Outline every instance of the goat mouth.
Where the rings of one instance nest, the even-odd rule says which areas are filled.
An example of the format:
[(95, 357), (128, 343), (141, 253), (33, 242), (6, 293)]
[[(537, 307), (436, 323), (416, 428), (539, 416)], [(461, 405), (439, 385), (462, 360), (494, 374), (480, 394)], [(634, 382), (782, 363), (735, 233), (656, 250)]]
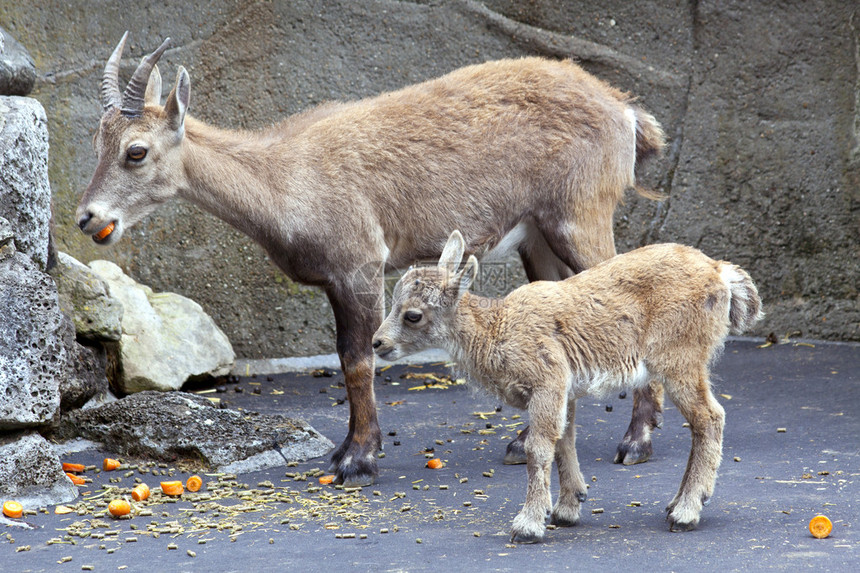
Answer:
[(393, 352), (394, 348), (388, 348), (390, 349), (385, 349), (381, 351), (377, 351), (376, 353), (377, 357), (384, 359), (388, 356)]
[(115, 222), (111, 222), (103, 228), (92, 236), (94, 242), (101, 244), (105, 243), (110, 236), (114, 231), (116, 226)]

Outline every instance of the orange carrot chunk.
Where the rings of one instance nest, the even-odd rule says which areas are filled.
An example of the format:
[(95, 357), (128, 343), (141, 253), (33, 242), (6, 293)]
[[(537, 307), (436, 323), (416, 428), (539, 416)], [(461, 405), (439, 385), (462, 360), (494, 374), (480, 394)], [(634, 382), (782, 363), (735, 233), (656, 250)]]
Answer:
[(118, 469), (121, 465), (119, 461), (115, 459), (109, 458), (105, 458), (103, 461), (103, 471), (112, 471)]
[(130, 504), (127, 500), (123, 499), (114, 499), (109, 503), (108, 510), (111, 515), (115, 517), (123, 516), (129, 514), (131, 510)]
[(3, 514), (10, 518), (21, 518), (23, 514), (23, 507), (19, 502), (10, 500), (3, 503)]
[(178, 481), (169, 481), (161, 482), (160, 484), (162, 491), (165, 495), (176, 496), (180, 496), (184, 491), (182, 482), (177, 480)]
[(202, 486), (202, 479), (196, 475), (191, 475), (187, 480), (185, 486), (188, 491), (192, 492), (196, 492), (200, 490)]
[(334, 479), (335, 479), (335, 475), (325, 475), (318, 478), (319, 483), (323, 485), (327, 485), (333, 483)]
[(832, 530), (832, 522), (825, 515), (818, 515), (813, 517), (809, 523), (809, 532), (815, 537), (819, 539), (823, 539), (829, 536)]
[(146, 500), (150, 494), (150, 489), (147, 484), (141, 483), (134, 487), (131, 494), (134, 501), (138, 501), (138, 502)]
[(426, 466), (431, 469), (439, 469), (445, 466), (444, 465), (444, 464), (440, 459), (436, 458), (432, 458), (427, 462)]
[(67, 477), (71, 480), (73, 484), (78, 485), (83, 485), (87, 482), (84, 478), (77, 476), (71, 473), (66, 472)]
[(64, 462), (62, 465), (63, 471), (66, 472), (80, 473), (85, 471), (85, 465), (81, 464), (73, 463), (68, 463)]
[(100, 231), (94, 235), (97, 240), (101, 240), (103, 239), (112, 233), (116, 225), (112, 222), (105, 227)]

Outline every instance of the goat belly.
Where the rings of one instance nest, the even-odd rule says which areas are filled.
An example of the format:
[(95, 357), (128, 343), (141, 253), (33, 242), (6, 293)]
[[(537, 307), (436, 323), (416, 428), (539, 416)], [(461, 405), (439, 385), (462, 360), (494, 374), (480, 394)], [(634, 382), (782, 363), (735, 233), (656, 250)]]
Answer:
[(573, 397), (578, 398), (585, 396), (604, 397), (625, 390), (634, 389), (646, 386), (649, 380), (649, 373), (644, 363), (640, 360), (633, 369), (611, 370), (602, 370), (598, 369), (587, 373), (578, 373), (571, 376), (570, 391)]

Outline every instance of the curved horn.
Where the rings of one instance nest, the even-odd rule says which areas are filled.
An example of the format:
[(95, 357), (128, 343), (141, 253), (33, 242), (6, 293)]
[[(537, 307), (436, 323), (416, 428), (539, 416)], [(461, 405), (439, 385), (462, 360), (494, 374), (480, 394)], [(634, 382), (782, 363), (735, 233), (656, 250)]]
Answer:
[(108, 111), (109, 109), (121, 107), (122, 103), (122, 96), (119, 88), (118, 81), (119, 64), (122, 54), (129, 32), (127, 30), (110, 57), (105, 67), (101, 87), (101, 93), (104, 111)]
[(122, 95), (122, 106), (121, 111), (123, 115), (133, 118), (138, 117), (142, 114), (145, 100), (145, 93), (147, 84), (153, 67), (167, 48), (171, 40), (170, 38), (166, 38), (156, 51), (145, 57), (135, 72)]

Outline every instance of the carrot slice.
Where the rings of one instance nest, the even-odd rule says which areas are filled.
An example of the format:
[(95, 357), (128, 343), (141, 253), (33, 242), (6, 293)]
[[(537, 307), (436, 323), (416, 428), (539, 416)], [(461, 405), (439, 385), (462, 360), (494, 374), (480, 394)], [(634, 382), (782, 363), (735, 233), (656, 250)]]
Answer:
[(68, 472), (66, 472), (67, 477), (71, 480), (73, 484), (78, 485), (83, 485), (87, 482), (84, 478), (80, 477)]
[(73, 463), (69, 463), (63, 462), (62, 467), (64, 472), (70, 472), (79, 473), (85, 471), (85, 465), (81, 464)]
[(323, 485), (332, 484), (336, 476), (334, 475), (325, 475), (318, 478), (319, 483)]
[(103, 461), (103, 471), (112, 471), (118, 469), (121, 465), (119, 461), (115, 459), (109, 458), (105, 458)]
[(119, 517), (130, 513), (131, 509), (130, 503), (124, 499), (113, 499), (109, 504), (108, 509), (109, 513), (115, 517)]
[(825, 515), (818, 515), (813, 517), (809, 523), (809, 532), (815, 537), (819, 539), (823, 539), (829, 536), (832, 531), (832, 522)]
[(192, 492), (196, 492), (200, 490), (202, 486), (202, 479), (196, 475), (191, 475), (187, 480), (185, 486), (188, 491)]
[(19, 502), (10, 500), (3, 503), (3, 514), (10, 518), (21, 518), (23, 514), (23, 506)]
[(182, 482), (177, 480), (178, 481), (171, 481), (161, 482), (160, 484), (162, 491), (165, 495), (176, 496), (180, 496), (184, 491)]
[(436, 458), (432, 458), (427, 462), (426, 466), (431, 469), (439, 469), (445, 466), (444, 465), (444, 464), (440, 459)]
[(145, 500), (149, 497), (150, 493), (150, 489), (147, 484), (141, 483), (134, 487), (132, 491), (132, 496), (133, 500), (140, 502)]
[(103, 239), (112, 233), (116, 225), (112, 222), (105, 227), (100, 231), (94, 235), (97, 240), (101, 240)]

